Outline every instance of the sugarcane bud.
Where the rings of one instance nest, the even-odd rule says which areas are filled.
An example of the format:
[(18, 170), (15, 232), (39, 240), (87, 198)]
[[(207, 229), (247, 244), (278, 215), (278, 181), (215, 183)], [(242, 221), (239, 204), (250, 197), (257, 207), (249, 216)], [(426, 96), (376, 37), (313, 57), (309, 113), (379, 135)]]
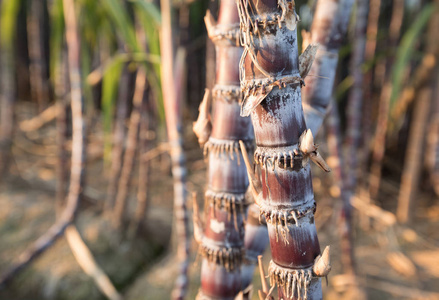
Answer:
[(199, 209), (197, 199), (197, 195), (194, 191), (193, 196), (193, 217), (194, 233), (194, 237), (197, 242), (197, 243), (201, 243), (204, 237), (202, 223), (199, 214)]
[(193, 130), (198, 138), (198, 143), (202, 146), (207, 142), (210, 136), (212, 128), (210, 117), (210, 94), (209, 89), (205, 89), (205, 94), (201, 103), (199, 107), (199, 115), (197, 121), (193, 123)]
[(330, 246), (326, 246), (322, 254), (317, 257), (314, 262), (313, 271), (316, 276), (321, 277), (327, 276), (331, 270), (330, 255)]
[(315, 43), (310, 43), (307, 47), (303, 53), (299, 56), (299, 72), (302, 79), (304, 79), (308, 74), (311, 68), (313, 62), (315, 58), (319, 44)]
[(244, 161), (246, 166), (250, 184), (252, 188), (253, 196), (255, 200), (255, 202), (258, 198), (258, 197), (262, 190), (262, 185), (259, 179), (260, 178), (257, 178), (252, 170), (251, 164), (250, 161), (245, 145), (241, 139), (239, 142)]
[(323, 170), (327, 172), (330, 172), (331, 170), (327, 163), (319, 153), (317, 150), (318, 147), (314, 144), (314, 139), (312, 133), (310, 129), (308, 129), (304, 131), (304, 133), (300, 136), (299, 141), (299, 149), (304, 155), (305, 156), (303, 162), (306, 163), (308, 157), (319, 167)]
[(211, 13), (210, 10), (207, 10), (206, 15), (204, 18), (205, 23), (207, 30), (209, 38), (210, 37), (212, 36), (213, 30), (216, 25), (216, 22)]

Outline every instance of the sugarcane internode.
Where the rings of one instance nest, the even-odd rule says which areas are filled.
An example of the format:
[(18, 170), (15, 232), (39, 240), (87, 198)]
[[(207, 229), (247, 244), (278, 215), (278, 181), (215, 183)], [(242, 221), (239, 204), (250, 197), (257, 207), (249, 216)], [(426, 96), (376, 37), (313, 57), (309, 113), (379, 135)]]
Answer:
[(266, 297), (271, 298), (271, 293), (277, 285), (279, 299), (322, 299), (322, 294), (320, 277), (326, 276), (330, 271), (329, 248), (321, 255), (314, 219), (315, 205), (312, 183), (310, 160), (326, 171), (331, 170), (318, 152), (311, 131), (306, 129), (301, 102), (301, 88), (308, 73), (316, 53), (317, 45), (312, 43), (299, 58), (298, 54), (296, 24), (299, 19), (295, 12), (294, 1), (276, 0), (238, 0), (241, 34), (240, 40), (244, 50), (240, 63), (240, 76), (243, 98), (241, 108), (241, 116), (251, 115), (257, 147), (254, 156), (254, 160), (260, 172), (260, 176), (255, 173), (246, 154), (245, 146), (242, 149), (255, 201), (260, 208), (260, 215), (267, 222), (272, 258), (268, 271), (271, 287), (270, 291), (264, 291)]

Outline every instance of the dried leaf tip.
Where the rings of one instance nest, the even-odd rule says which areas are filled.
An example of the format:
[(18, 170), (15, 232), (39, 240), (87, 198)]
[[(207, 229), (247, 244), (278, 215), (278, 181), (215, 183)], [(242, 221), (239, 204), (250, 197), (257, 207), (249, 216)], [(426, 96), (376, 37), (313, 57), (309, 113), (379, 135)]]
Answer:
[(239, 142), (244, 161), (246, 166), (250, 184), (252, 188), (253, 196), (255, 201), (257, 201), (258, 197), (262, 190), (262, 185), (259, 179), (255, 175), (252, 170), (252, 167), (250, 161), (244, 142), (241, 139)]
[(317, 150), (317, 146), (314, 143), (314, 139), (312, 133), (310, 129), (308, 129), (304, 131), (304, 133), (300, 136), (299, 141), (299, 149), (304, 155), (309, 157), (318, 167), (327, 172), (328, 172), (332, 171), (326, 162)]
[(195, 192), (192, 194), (193, 200), (193, 217), (194, 233), (194, 237), (197, 242), (197, 243), (201, 243), (204, 237), (202, 223), (199, 214), (199, 209), (197, 199), (197, 195)]
[(313, 268), (313, 271), (316, 276), (321, 277), (327, 276), (331, 270), (330, 255), (330, 246), (326, 246), (322, 254), (318, 256), (315, 260)]
[(211, 120), (210, 115), (210, 93), (209, 89), (205, 89), (205, 93), (202, 101), (199, 107), (199, 115), (197, 121), (193, 123), (193, 130), (198, 138), (198, 141), (201, 147), (207, 142), (210, 136), (212, 128)]
[(317, 43), (312, 43), (307, 46), (307, 47), (303, 53), (299, 56), (299, 72), (302, 79), (304, 79), (308, 74), (312, 66), (312, 64), (315, 58), (319, 44)]

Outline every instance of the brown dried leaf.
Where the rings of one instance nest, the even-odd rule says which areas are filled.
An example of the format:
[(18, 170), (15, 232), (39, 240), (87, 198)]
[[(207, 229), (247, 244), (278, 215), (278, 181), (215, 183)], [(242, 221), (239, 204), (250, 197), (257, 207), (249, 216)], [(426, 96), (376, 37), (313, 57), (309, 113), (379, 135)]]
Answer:
[(315, 58), (319, 45), (316, 43), (312, 43), (307, 46), (307, 47), (303, 53), (299, 56), (299, 70), (300, 76), (301, 76), (303, 80), (308, 74), (311, 68), (313, 62)]

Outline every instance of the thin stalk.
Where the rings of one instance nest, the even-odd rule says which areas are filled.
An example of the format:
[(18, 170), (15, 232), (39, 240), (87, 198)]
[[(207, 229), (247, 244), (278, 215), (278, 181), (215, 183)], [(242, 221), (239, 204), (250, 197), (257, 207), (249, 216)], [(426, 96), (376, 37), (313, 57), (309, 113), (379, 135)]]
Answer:
[(360, 0), (357, 6), (355, 30), (355, 38), (353, 52), (350, 69), (354, 79), (354, 82), (348, 96), (347, 113), (347, 125), (346, 142), (348, 149), (346, 163), (349, 167), (346, 185), (352, 195), (354, 193), (357, 181), (358, 151), (360, 139), (361, 114), (363, 103), (363, 79), (364, 75), (362, 67), (364, 62), (365, 49), (366, 43), (367, 15), (368, 17), (369, 0)]
[[(244, 242), (245, 196), (248, 185), (245, 166), (238, 142), (242, 139), (249, 150), (252, 146), (253, 136), (250, 118), (240, 118), (240, 102), (241, 96), (239, 84), (239, 71), (238, 66), (243, 49), (239, 45), (239, 17), (235, 2), (231, 0), (222, 0), (220, 4), (218, 22), (213, 18), (209, 10), (205, 17), (205, 21), (209, 37), (215, 45), (217, 70), (214, 87), (212, 91), (213, 107), (213, 117), (210, 116), (210, 91), (206, 90), (205, 96), (200, 106), (200, 113), (198, 119), (194, 124), (194, 130), (197, 135), (207, 157), (209, 165), (207, 176), (208, 180), (205, 196), (205, 212), (206, 220), (204, 230), (200, 227), (197, 232), (202, 232), (202, 237), (197, 237), (200, 247), (200, 253), (203, 258), (201, 270), (201, 287), (198, 294), (197, 299), (233, 299), (249, 284), (243, 285), (249, 279), (243, 278)], [(244, 275), (252, 277), (253, 273), (253, 268), (250, 273)]]
[[(369, 71), (364, 74), (363, 84), (364, 94), (364, 99), (368, 100), (363, 102), (362, 117), (362, 146), (363, 144), (362, 156), (360, 159), (361, 169), (367, 169), (367, 163), (370, 152), (370, 144), (372, 128), (372, 109), (374, 102), (373, 67)], [(375, 58), (378, 35), (378, 30), (381, 2), (381, 0), (370, 0), (369, 5), (369, 11), (367, 24), (366, 37), (365, 54), (364, 61), (369, 64), (371, 64)]]
[[(296, 15), (294, 2), (280, 0), (271, 2), (240, 0), (238, 6), (240, 19), (241, 43), (245, 46), (240, 66), (241, 88), (243, 95), (241, 110), (241, 116), (251, 115), (257, 147), (254, 156), (255, 162), (261, 171), (261, 180), (255, 175), (251, 166), (247, 167), (256, 204), (260, 207), (261, 215), (267, 221), (272, 257), (268, 271), (271, 288), (267, 296), (268, 298), (277, 285), (279, 299), (322, 299), (322, 294), (320, 276), (326, 276), (330, 269), (328, 248), (321, 256), (314, 219), (315, 203), (313, 194), (311, 172), (309, 161), (312, 160), (324, 169), (328, 169), (326, 164), (318, 153), (310, 130), (306, 130), (301, 100), (301, 85), (312, 63), (312, 57), (302, 57), (299, 61), (296, 26), (298, 19)], [(263, 18), (262, 15), (269, 15), (270, 19)], [(246, 164), (250, 164), (247, 157)]]
[(133, 108), (131, 114), (127, 137), (127, 143), (123, 161), (123, 165), (118, 186), (116, 200), (113, 212), (114, 214), (112, 220), (114, 228), (120, 228), (123, 222), (126, 213), (127, 199), (135, 156), (139, 129), (141, 107), (144, 96), (146, 80), (146, 71), (144, 67), (140, 67), (137, 73), (134, 96), (133, 97)]
[(328, 107), (331, 102), (333, 88), (338, 62), (338, 53), (345, 37), (354, 0), (318, 0), (311, 28), (311, 43), (318, 43), (318, 47), (315, 60), (311, 67), (310, 74), (303, 89), (303, 93), (304, 111), (306, 123), (314, 135), (316, 135), (321, 126)]
[(170, 0), (161, 0), (161, 12), (162, 22), (160, 38), (160, 47), (162, 63), (162, 70), (161, 79), (167, 129), (169, 143), (171, 147), (170, 151), (172, 164), (172, 173), (174, 181), (174, 211), (173, 226), (174, 240), (177, 246), (177, 257), (180, 264), (179, 274), (172, 292), (172, 299), (183, 299), (186, 295), (188, 283), (189, 247), (190, 243), (189, 238), (188, 217), (186, 205), (186, 177), (185, 156), (183, 151), (182, 130), (182, 111), (178, 93), (176, 89), (176, 78), (174, 78), (174, 53), (172, 29), (172, 9)]
[(352, 216), (351, 193), (346, 186), (346, 177), (341, 147), (340, 118), (339, 120), (338, 110), (335, 101), (333, 101), (334, 106), (332, 107), (328, 117), (327, 138), (328, 149), (331, 156), (328, 160), (329, 164), (333, 171), (335, 181), (341, 197), (343, 205), (340, 222), (341, 244), (342, 253), (341, 258), (344, 272), (351, 275), (355, 275), (355, 269), (354, 252), (352, 232)]
[[(414, 110), (409, 135), (408, 143), (402, 175), (400, 192), (398, 200), (397, 213), (397, 218), (400, 223), (408, 223), (412, 221), (414, 213), (413, 204), (419, 183), (424, 154), (426, 149), (425, 132), (427, 132), (427, 124), (429, 115), (435, 108), (432, 102), (433, 83), (436, 83), (434, 79), (430, 77), (421, 88), (417, 100), (414, 104)], [(426, 53), (439, 54), (439, 43), (435, 37), (439, 22), (439, 5), (434, 13), (431, 17), (427, 35), (427, 46)], [(439, 0), (435, 0), (436, 4), (439, 4)], [(433, 148), (433, 153), (436, 153)]]
[(20, 271), (30, 264), (36, 258), (54, 243), (54, 241), (62, 235), (69, 224), (73, 222), (79, 203), (83, 186), (83, 174), (85, 162), (85, 124), (83, 116), (84, 104), (82, 93), (80, 70), (80, 44), (77, 28), (77, 24), (74, 4), (74, 0), (63, 0), (63, 5), (66, 28), (66, 37), (68, 50), (69, 75), (71, 88), (72, 130), (72, 150), (70, 184), (66, 207), (54, 225), (51, 226), (46, 233), (39, 238), (23, 253), (19, 257), (17, 262), (8, 270), (0, 276), (0, 286), (4, 284)]
[[(377, 121), (377, 125), (374, 140), (371, 170), (369, 178), (369, 193), (370, 199), (375, 200), (377, 199), (381, 179), (382, 163), (384, 157), (386, 141), (386, 136), (389, 117), (390, 101), (392, 89), (391, 79), (389, 75), (393, 62), (393, 58), (391, 57), (386, 61), (380, 61), (376, 68), (379, 75), (376, 78), (378, 82), (384, 82), (381, 92)], [(400, 0), (394, 0), (389, 33), (389, 47), (393, 48), (396, 47), (400, 34), (401, 26), (404, 13), (404, 1)]]
[(67, 153), (66, 144), (68, 132), (67, 116), (68, 108), (66, 101), (67, 81), (67, 76), (68, 72), (67, 67), (67, 60), (64, 59), (65, 55), (61, 55), (60, 60), (55, 69), (55, 85), (54, 89), (56, 100), (56, 116), (57, 138), (57, 159), (56, 172), (57, 176), (56, 189), (56, 202), (57, 212), (61, 211), (64, 206), (64, 203), (66, 195), (66, 185), (68, 172), (67, 165)]
[(438, 197), (439, 195), (439, 66), (436, 69), (436, 83), (433, 101), (432, 113), (430, 119), (428, 133), (427, 137), (426, 158), (426, 165), (429, 172), (430, 178), (431, 183), (435, 192)]
[(147, 213), (149, 194), (148, 196), (149, 187), (150, 161), (146, 159), (142, 159), (143, 155), (148, 152), (150, 142), (148, 138), (148, 133), (150, 120), (148, 113), (148, 93), (146, 93), (142, 103), (140, 115), (141, 117), (140, 121), (139, 142), (139, 169), (137, 199), (137, 207), (135, 212), (133, 221), (131, 225), (130, 234), (132, 236), (140, 231), (144, 227), (145, 221), (146, 211)]
[[(14, 88), (15, 84), (14, 51), (13, 43), (14, 43), (13, 33), (10, 33), (7, 38), (3, 33), (1, 37), (0, 52), (1, 69), (0, 67), (1, 84), (0, 103), (1, 107), (0, 114), (0, 174), (3, 179), (9, 168), (12, 142), (14, 130), (16, 93)], [(3, 26), (6, 19), (5, 13), (6, 7), (17, 6), (17, 4), (12, 4), (14, 0), (7, 1), (1, 1), (2, 19), (1, 25)], [(16, 7), (14, 10), (16, 16), (18, 10)], [(14, 18), (14, 16), (10, 16), (9, 17)]]
[(418, 101), (415, 104), (413, 119), (410, 130), (402, 177), (397, 210), (397, 218), (400, 223), (407, 223), (411, 221), (413, 216), (413, 202), (419, 181), (423, 157), (423, 150), (425, 133), (429, 110), (432, 92), (430, 87), (424, 87), (419, 93)]
[(114, 126), (112, 140), (111, 167), (109, 182), (108, 180), (107, 197), (105, 203), (105, 211), (110, 211), (114, 208), (114, 204), (117, 192), (118, 183), (120, 179), (122, 167), (122, 162), (126, 132), (125, 122), (127, 115), (129, 92), (129, 74), (126, 65), (122, 72), (120, 80), (116, 110), (116, 116), (114, 122)]
[(29, 68), (30, 82), (32, 97), (38, 103), (39, 111), (45, 109), (49, 100), (49, 92), (46, 77), (46, 62), (44, 52), (43, 20), (44, 20), (44, 0), (34, 0), (29, 2), (30, 9), (28, 13), (27, 20), (28, 48), (30, 62), (29, 63)]
[(85, 243), (81, 237), (75, 225), (71, 225), (66, 228), (65, 234), (68, 243), (78, 263), (85, 273), (91, 277), (94, 281), (96, 285), (99, 289), (108, 299), (113, 300), (123, 300), (122, 296), (119, 294), (109, 278), (103, 270), (99, 266)]

